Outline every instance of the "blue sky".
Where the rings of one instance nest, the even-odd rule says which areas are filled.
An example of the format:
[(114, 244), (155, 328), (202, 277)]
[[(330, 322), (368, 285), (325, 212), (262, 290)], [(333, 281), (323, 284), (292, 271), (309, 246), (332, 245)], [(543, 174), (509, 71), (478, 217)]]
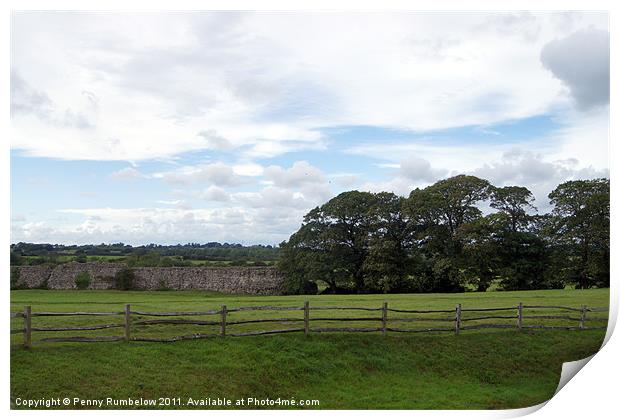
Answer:
[(18, 12), (12, 18), (11, 107), (11, 241), (66, 243), (124, 242), (133, 244), (226, 241), (230, 242), (278, 244), (298, 228), (306, 211), (345, 190), (390, 191), (402, 194), (461, 172), (483, 177), (498, 185), (525, 185), (535, 194), (540, 212), (548, 210), (547, 194), (559, 183), (569, 179), (608, 176), (609, 72), (609, 38), (606, 13), (451, 13), (194, 13), (156, 14)]

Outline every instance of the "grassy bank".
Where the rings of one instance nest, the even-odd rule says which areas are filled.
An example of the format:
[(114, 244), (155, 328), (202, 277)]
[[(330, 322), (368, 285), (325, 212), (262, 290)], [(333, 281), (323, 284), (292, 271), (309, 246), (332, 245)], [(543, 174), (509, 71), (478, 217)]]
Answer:
[[(450, 333), (420, 334), (411, 335), (391, 333), (384, 337), (377, 333), (356, 334), (316, 333), (304, 338), (303, 334), (198, 340), (166, 344), (133, 342), (80, 344), (76, 343), (40, 344), (29, 350), (22, 349), (20, 335), (12, 336), (11, 359), (11, 398), (76, 397), (90, 399), (179, 397), (183, 405), (187, 398), (252, 398), (319, 399), (321, 408), (515, 408), (536, 404), (550, 398), (556, 388), (563, 362), (582, 358), (598, 351), (605, 331), (465, 331), (459, 336)], [(280, 297), (233, 296), (199, 292), (32, 291), (12, 291), (11, 311), (20, 310), (26, 304), (31, 304), (34, 311), (119, 310), (128, 302), (138, 311), (180, 311), (216, 309), (223, 303), (230, 307), (258, 305), (287, 306), (310, 300), (311, 306), (330, 305), (379, 307), (384, 300), (393, 308), (414, 309), (447, 309), (460, 302), (465, 307), (494, 307), (513, 306), (522, 301), (528, 305), (608, 306), (608, 290), (582, 290), (415, 295), (389, 295)], [(168, 336), (204, 327), (170, 325), (133, 330), (133, 334)], [(88, 324), (87, 319), (34, 318), (33, 325)], [(13, 328), (19, 328), (20, 319), (14, 319)], [(33, 333), (34, 341), (46, 333)]]

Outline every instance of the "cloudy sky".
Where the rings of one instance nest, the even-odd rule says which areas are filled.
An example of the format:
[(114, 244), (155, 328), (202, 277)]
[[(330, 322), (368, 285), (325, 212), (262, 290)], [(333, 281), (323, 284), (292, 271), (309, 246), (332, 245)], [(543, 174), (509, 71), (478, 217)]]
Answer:
[(12, 17), (11, 54), (11, 241), (66, 243), (124, 242), (132, 244), (224, 241), (248, 244), (278, 244), (298, 228), (305, 212), (345, 190), (390, 191), (402, 194), (460, 172), (484, 177), (496, 185), (525, 185), (534, 192), (540, 212), (548, 211), (547, 193), (564, 180), (608, 176), (609, 72), (608, 16), (604, 13), (318, 13), (314, 12), (116, 13), (16, 12)]

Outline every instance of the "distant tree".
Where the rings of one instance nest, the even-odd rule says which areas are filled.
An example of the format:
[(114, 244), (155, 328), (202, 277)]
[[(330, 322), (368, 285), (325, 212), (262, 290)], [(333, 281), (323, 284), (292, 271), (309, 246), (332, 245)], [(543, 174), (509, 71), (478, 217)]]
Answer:
[(87, 256), (85, 251), (83, 250), (77, 250), (75, 253), (75, 261), (79, 263), (86, 263), (87, 261)]
[(25, 260), (21, 254), (21, 253), (16, 252), (12, 251), (10, 253), (10, 265), (13, 266), (18, 266), (23, 265), (25, 264)]

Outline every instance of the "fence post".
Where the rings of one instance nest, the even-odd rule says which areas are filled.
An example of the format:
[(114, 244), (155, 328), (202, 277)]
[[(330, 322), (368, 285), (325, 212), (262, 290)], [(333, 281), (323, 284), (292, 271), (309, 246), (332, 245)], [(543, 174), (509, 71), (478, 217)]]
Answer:
[(125, 336), (125, 341), (129, 341), (130, 339), (130, 330), (131, 326), (130, 321), (130, 312), (131, 314), (130, 308), (130, 304), (126, 304), (125, 306), (124, 317), (124, 327), (125, 331), (124, 338)]
[(31, 306), (25, 306), (24, 309), (24, 345), (27, 349), (31, 347)]
[(227, 310), (226, 305), (222, 305), (221, 308), (221, 316), (220, 335), (225, 338), (226, 332), (226, 322)]
[(387, 316), (388, 310), (387, 312), (388, 307), (388, 303), (386, 302), (383, 303), (382, 312), (382, 334), (385, 335), (386, 335), (387, 329)]
[(522, 329), (523, 313), (523, 306), (522, 302), (519, 302), (518, 307), (518, 313), (517, 325), (519, 329)]
[(304, 334), (307, 336), (309, 333), (309, 301), (305, 301), (304, 304)]
[(586, 305), (582, 305), (581, 312), (581, 316), (579, 325), (579, 329), (583, 329), (585, 328), (586, 312), (587, 310)]
[(460, 331), (461, 317), (461, 305), (459, 302), (456, 307), (455, 327), (455, 334), (458, 335)]

